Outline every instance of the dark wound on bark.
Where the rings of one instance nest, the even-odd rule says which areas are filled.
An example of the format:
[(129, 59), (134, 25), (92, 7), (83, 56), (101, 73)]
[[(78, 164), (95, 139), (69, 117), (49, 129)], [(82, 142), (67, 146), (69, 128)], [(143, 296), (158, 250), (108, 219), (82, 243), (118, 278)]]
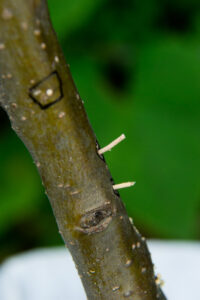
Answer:
[(80, 221), (80, 228), (77, 228), (77, 230), (79, 230), (85, 233), (90, 234), (100, 232), (104, 230), (108, 226), (112, 219), (112, 216), (116, 214), (115, 213), (114, 209), (112, 209), (111, 205), (105, 205), (107, 206), (100, 207), (88, 212), (83, 216), (82, 217)]

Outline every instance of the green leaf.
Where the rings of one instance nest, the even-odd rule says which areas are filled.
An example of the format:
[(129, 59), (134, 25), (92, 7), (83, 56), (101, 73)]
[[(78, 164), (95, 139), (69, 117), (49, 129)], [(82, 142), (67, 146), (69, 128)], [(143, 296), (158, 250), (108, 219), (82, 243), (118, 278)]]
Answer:
[(31, 214), (38, 209), (38, 203), (41, 197), (41, 183), (38, 174), (31, 158), (24, 146), (14, 132), (10, 130), (4, 135), (2, 137), (0, 141), (0, 163), (1, 167), (0, 178), (0, 191), (1, 195), (0, 200), (0, 234), (2, 234), (16, 223)]
[(61, 39), (65, 38), (75, 30), (80, 27), (84, 25), (85, 22), (87, 22), (91, 15), (94, 14), (99, 7), (105, 0), (104, 1), (100, 0), (90, 1), (92, 0), (76, 0), (70, 1), (62, 0), (56, 1), (58, 0), (48, 0), (49, 8), (52, 21), (55, 29), (58, 35)]

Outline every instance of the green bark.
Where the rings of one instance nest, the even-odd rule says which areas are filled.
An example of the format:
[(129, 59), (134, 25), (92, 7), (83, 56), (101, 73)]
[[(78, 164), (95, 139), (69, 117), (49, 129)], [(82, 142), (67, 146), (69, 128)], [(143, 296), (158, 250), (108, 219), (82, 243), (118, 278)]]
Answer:
[(37, 166), (53, 209), (60, 232), (64, 241), (72, 255), (89, 299), (122, 299), (127, 298), (137, 300), (165, 299), (159, 287), (155, 282), (155, 277), (149, 252), (144, 240), (130, 221), (118, 193), (113, 190), (113, 182), (107, 166), (102, 156), (97, 154), (98, 146), (95, 136), (88, 121), (83, 105), (70, 74), (49, 19), (46, 2), (42, 0), (0, 0), (0, 80), (1, 85), (0, 96), (1, 105), (7, 112), (11, 121), (12, 127), (23, 141), (30, 152)]

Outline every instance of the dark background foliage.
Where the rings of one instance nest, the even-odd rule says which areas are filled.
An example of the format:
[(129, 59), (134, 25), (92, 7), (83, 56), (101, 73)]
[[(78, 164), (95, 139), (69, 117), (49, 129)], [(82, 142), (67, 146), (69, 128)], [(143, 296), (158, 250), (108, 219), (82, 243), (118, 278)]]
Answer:
[[(198, 0), (162, 0), (136, 0), (72, 0), (48, 0), (54, 26), (68, 62), (74, 79), (83, 100), (91, 123), (101, 145), (105, 145), (122, 133), (126, 134), (127, 140), (105, 156), (116, 183), (132, 180), (137, 180), (136, 187), (120, 191), (128, 212), (141, 232), (147, 237), (171, 239), (200, 239), (200, 72), (200, 5)], [(48, 200), (45, 195), (35, 166), (29, 154), (22, 143), (11, 129), (6, 115), (1, 109), (0, 114), (1, 129), (0, 135), (0, 260), (14, 253), (36, 247), (62, 244)]]

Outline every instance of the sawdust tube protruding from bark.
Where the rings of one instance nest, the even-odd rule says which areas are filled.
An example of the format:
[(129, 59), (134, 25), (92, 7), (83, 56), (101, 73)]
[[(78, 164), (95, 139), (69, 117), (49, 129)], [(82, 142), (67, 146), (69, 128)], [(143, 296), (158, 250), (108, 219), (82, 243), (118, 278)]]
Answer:
[(53, 210), (62, 237), (72, 255), (86, 292), (88, 299), (115, 299), (152, 300), (165, 298), (155, 280), (151, 259), (145, 241), (131, 223), (117, 191), (113, 191), (113, 181), (103, 157), (98, 154), (99, 147), (86, 115), (82, 102), (73, 81), (49, 19), (46, 1), (42, 0), (0, 0), (0, 98), (1, 104), (8, 114), (13, 128), (29, 150), (37, 166)]

